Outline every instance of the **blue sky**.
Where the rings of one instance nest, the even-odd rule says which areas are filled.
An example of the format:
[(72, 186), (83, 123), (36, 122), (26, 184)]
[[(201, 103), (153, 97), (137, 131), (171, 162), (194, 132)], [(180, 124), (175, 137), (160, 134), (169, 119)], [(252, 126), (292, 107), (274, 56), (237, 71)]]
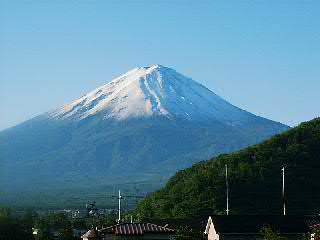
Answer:
[(0, 0), (0, 129), (4, 129), (59, 106), (109, 81), (114, 77), (132, 68), (156, 63), (171, 67), (184, 74), (204, 84), (210, 89), (235, 105), (259, 115), (291, 125), (319, 116), (320, 66), (320, 1), (271, 1), (203, 1), (171, 0), (155, 1), (61, 1), (24, 1)]

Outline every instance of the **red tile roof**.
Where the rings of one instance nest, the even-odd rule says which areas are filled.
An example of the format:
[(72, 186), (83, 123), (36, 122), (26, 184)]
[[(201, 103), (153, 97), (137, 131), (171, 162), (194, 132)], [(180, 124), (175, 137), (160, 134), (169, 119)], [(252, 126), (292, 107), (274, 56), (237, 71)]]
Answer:
[(149, 223), (122, 223), (124, 224), (119, 224), (99, 230), (100, 233), (104, 234), (109, 233), (109, 234), (122, 235), (143, 235), (146, 233), (174, 233), (174, 230), (169, 228), (164, 227)]

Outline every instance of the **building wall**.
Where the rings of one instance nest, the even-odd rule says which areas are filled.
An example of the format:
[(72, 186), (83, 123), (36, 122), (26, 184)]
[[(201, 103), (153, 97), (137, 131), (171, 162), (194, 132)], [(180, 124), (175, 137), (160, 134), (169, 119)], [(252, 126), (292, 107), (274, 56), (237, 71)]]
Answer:
[(208, 240), (219, 240), (219, 235), (217, 234), (214, 226), (212, 222), (210, 225), (210, 227), (208, 233)]
[(91, 238), (84, 237), (80, 239), (84, 240), (96, 240), (96, 238), (92, 238)]

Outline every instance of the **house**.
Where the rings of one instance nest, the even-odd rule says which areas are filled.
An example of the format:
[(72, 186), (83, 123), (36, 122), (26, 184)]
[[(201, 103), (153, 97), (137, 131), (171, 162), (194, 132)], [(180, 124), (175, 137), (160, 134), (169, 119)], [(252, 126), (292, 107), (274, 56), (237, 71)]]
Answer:
[(319, 222), (315, 223), (317, 222), (313, 223), (312, 224), (310, 228), (311, 228), (311, 240), (320, 240), (320, 224)]
[(116, 225), (100, 229), (98, 231), (90, 230), (80, 238), (84, 240), (108, 240), (121, 239), (123, 240), (129, 238), (133, 240), (135, 239), (139, 239), (170, 240), (174, 239), (175, 231), (165, 226), (160, 226), (155, 224), (147, 223), (121, 223)]
[(243, 240), (241, 239), (250, 240), (263, 239), (260, 232), (264, 226), (269, 226), (276, 232), (290, 240), (295, 240), (299, 239), (311, 231), (310, 227), (310, 223), (315, 221), (319, 222), (320, 218), (319, 216), (281, 216), (271, 215), (267, 216), (255, 215), (233, 215), (225, 216), (219, 215), (221, 216), (210, 216), (208, 219), (204, 234), (207, 234), (208, 240)]
[(83, 235), (80, 237), (84, 240), (95, 240), (99, 239), (97, 238), (98, 234), (97, 236), (97, 231), (93, 229), (92, 229), (88, 231)]

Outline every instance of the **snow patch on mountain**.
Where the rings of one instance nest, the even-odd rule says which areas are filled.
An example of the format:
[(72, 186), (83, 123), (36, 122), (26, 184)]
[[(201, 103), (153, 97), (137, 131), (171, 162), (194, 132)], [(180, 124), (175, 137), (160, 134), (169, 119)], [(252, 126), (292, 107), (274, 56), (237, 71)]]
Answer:
[(121, 120), (138, 117), (163, 116), (169, 118), (182, 118), (188, 120), (204, 120), (213, 119), (230, 123), (231, 124), (237, 124), (253, 115), (236, 107), (227, 102), (202, 85), (170, 68), (159, 65), (151, 65), (153, 66), (135, 68), (116, 78), (110, 82), (67, 104), (49, 113), (50, 117), (56, 119), (68, 119), (79, 120), (102, 113), (103, 118)]

